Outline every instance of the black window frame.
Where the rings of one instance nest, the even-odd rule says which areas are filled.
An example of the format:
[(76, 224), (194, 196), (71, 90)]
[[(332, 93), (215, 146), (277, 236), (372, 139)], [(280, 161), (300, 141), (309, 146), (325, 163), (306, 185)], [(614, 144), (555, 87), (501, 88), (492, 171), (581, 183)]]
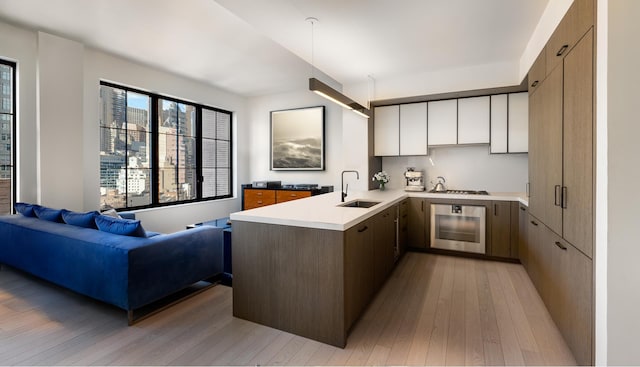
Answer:
[[(150, 100), (149, 110), (149, 123), (151, 139), (151, 148), (150, 157), (151, 161), (150, 174), (151, 178), (150, 189), (151, 203), (147, 205), (129, 206), (129, 200), (125, 200), (125, 207), (114, 208), (118, 211), (124, 211), (163, 207), (200, 202), (204, 202), (232, 198), (234, 190), (233, 179), (234, 168), (233, 163), (233, 112), (218, 108), (194, 102), (118, 84), (106, 81), (100, 81), (100, 87), (109, 87), (147, 96)], [(159, 108), (162, 100), (194, 106), (196, 110), (196, 164), (196, 195), (194, 199), (165, 202), (160, 202), (159, 191), (159, 173), (160, 169), (159, 160), (160, 155), (159, 148)], [(203, 197), (202, 150), (202, 109), (210, 110), (218, 113), (229, 114), (229, 161), (228, 194), (209, 197)], [(125, 158), (129, 156), (128, 148)], [(217, 178), (213, 185), (217, 185)], [(100, 129), (105, 128), (100, 125)]]
[(10, 206), (9, 213), (14, 214), (16, 213), (15, 208), (15, 204), (17, 200), (17, 149), (18, 142), (17, 139), (17, 123), (19, 115), (17, 108), (17, 62), (12, 61), (0, 58), (0, 64), (7, 66), (12, 68), (12, 84), (11, 93), (12, 97), (11, 102), (11, 109), (12, 113), (8, 114), (12, 116), (11, 129), (9, 133), (10, 139), (12, 160), (10, 166), (11, 178)]

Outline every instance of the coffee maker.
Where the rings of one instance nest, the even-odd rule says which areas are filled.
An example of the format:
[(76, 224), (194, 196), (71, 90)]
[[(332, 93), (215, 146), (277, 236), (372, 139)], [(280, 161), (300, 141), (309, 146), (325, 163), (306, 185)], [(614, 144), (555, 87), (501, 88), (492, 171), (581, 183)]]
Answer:
[(424, 191), (425, 187), (423, 183), (423, 173), (420, 171), (415, 171), (414, 167), (408, 167), (406, 172), (404, 174), (406, 181), (405, 191)]

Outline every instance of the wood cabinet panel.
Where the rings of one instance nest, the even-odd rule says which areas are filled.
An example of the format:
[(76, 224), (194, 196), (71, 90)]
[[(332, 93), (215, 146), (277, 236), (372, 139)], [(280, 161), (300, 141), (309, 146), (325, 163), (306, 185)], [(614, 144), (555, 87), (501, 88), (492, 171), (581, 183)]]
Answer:
[(285, 190), (276, 190), (276, 203), (279, 203), (309, 197), (311, 196), (311, 192), (309, 191)]
[(490, 118), (491, 114), (490, 107), (490, 96), (477, 97), (463, 98), (458, 99), (458, 126), (457, 131), (458, 135), (457, 144), (486, 144), (490, 142)]
[(491, 205), (488, 214), (491, 215), (491, 236), (490, 255), (495, 256), (509, 258), (511, 255), (511, 207), (510, 202), (494, 201)]
[(394, 262), (394, 251), (396, 236), (395, 215), (396, 211), (394, 206), (385, 210), (374, 217), (373, 258), (374, 256), (373, 267), (373, 273), (374, 277), (373, 284), (376, 291), (382, 286), (393, 268)]
[(345, 324), (348, 330), (353, 325), (370, 301), (374, 294), (373, 257), (373, 252), (371, 246), (374, 228), (373, 223), (373, 219), (369, 219), (348, 230), (345, 235)]
[(528, 89), (529, 95), (533, 94), (541, 84), (544, 80), (547, 74), (546, 71), (546, 48), (547, 47), (543, 48), (538, 56), (534, 62), (528, 74)]
[(432, 101), (428, 102), (428, 145), (452, 145), (457, 144), (457, 99), (451, 99), (453, 100)]
[(573, 246), (551, 231), (547, 229), (545, 236), (546, 245), (550, 248), (551, 258), (550, 282), (547, 286), (549, 297), (547, 304), (550, 313), (577, 361), (579, 365), (591, 365), (592, 356), (593, 288), (593, 278), (592, 261)]
[(409, 209), (409, 199), (404, 199), (399, 205), (399, 212), (398, 216), (399, 226), (399, 246), (400, 256), (404, 255), (405, 252), (408, 245), (408, 231)]
[(409, 212), (408, 217), (408, 244), (410, 247), (421, 248), (428, 248), (427, 223), (426, 210), (427, 204), (425, 199), (417, 198), (409, 198), (409, 204), (408, 208)]
[(244, 210), (246, 210), (260, 207), (275, 204), (276, 202), (276, 194), (275, 190), (248, 189), (244, 189)]
[(593, 126), (594, 122), (593, 107), (593, 31), (589, 31), (584, 37), (564, 59), (564, 119), (563, 158), (564, 162), (563, 181), (564, 186), (563, 197), (563, 224), (562, 237), (568, 241), (591, 258), (593, 249)]
[(595, 7), (594, 0), (575, 0), (550, 38), (546, 46), (546, 69), (548, 74), (555, 68), (562, 63), (562, 60), (573, 48), (594, 23)]
[(510, 230), (511, 228), (510, 235), (511, 239), (510, 244), (510, 258), (515, 259), (519, 258), (519, 222), (519, 202), (510, 202), (510, 213), (511, 217)]
[(375, 156), (395, 156), (399, 155), (399, 146), (400, 138), (399, 134), (400, 114), (399, 105), (389, 106), (375, 107), (374, 112), (374, 152)]
[(400, 134), (399, 153), (401, 156), (414, 155), (427, 155), (427, 102), (420, 103), (404, 104), (400, 105), (400, 125), (399, 130)]
[(526, 270), (528, 270), (529, 245), (528, 244), (528, 219), (529, 221), (528, 208), (524, 204), (520, 204), (518, 209), (519, 213), (518, 219), (519, 223), (518, 242), (518, 257), (520, 261)]

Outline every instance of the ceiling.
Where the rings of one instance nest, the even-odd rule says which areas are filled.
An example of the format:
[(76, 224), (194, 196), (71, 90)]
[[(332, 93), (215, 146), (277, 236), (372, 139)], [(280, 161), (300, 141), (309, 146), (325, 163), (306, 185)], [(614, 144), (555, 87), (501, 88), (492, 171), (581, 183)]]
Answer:
[[(313, 66), (342, 84), (365, 82), (369, 75), (377, 80), (446, 69), (488, 64), (518, 62), (549, 0), (184, 0), (0, 0), (0, 18), (8, 22), (62, 36), (111, 53), (216, 86), (244, 96), (255, 96), (304, 88), (311, 73), (313, 39)], [(319, 20), (313, 27), (307, 20), (309, 16)]]

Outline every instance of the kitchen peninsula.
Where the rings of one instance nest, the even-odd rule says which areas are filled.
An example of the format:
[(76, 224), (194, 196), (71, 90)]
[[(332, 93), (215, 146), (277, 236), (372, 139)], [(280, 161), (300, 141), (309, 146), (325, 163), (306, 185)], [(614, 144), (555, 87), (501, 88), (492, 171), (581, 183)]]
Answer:
[[(396, 238), (403, 204), (410, 197), (469, 199), (466, 195), (418, 193), (409, 193), (398, 190), (374, 191), (350, 193), (345, 202), (364, 200), (380, 203), (369, 208), (340, 206), (340, 192), (335, 192), (231, 214), (233, 225), (233, 312), (235, 316), (343, 348), (350, 329), (383, 284), (393, 269), (398, 252)], [(491, 200), (527, 202), (521, 196), (510, 194), (491, 195)]]

